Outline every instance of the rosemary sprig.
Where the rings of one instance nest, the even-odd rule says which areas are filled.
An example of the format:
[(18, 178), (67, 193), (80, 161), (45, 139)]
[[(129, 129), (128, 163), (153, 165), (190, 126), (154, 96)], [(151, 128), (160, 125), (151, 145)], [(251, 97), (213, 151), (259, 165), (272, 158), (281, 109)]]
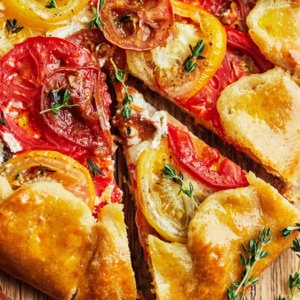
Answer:
[(194, 188), (191, 182), (188, 183), (188, 186), (185, 184), (183, 174), (180, 172), (177, 174), (176, 170), (171, 166), (169, 164), (165, 163), (163, 169), (161, 169), (164, 178), (172, 179), (173, 181), (179, 185), (179, 193), (181, 192), (188, 196), (192, 201), (195, 207), (198, 208), (198, 204), (193, 195), (194, 189)]
[(49, 8), (58, 8), (57, 3), (56, 5), (56, 0), (49, 0), (47, 5), (44, 7)]
[(240, 261), (244, 268), (242, 273), (241, 282), (233, 282), (231, 286), (227, 289), (227, 295), (229, 300), (239, 300), (243, 299), (246, 290), (249, 286), (257, 284), (260, 278), (252, 276), (253, 270), (257, 262), (264, 258), (266, 258), (270, 252), (264, 251), (264, 247), (270, 243), (274, 235), (271, 235), (270, 228), (265, 228), (259, 231), (257, 240), (254, 238), (250, 239), (247, 246), (242, 242), (242, 246), (245, 253), (245, 255), (241, 253), (240, 256)]
[(64, 108), (68, 108), (76, 106), (78, 106), (78, 104), (69, 104), (69, 103), (71, 96), (70, 91), (66, 89), (58, 89), (56, 90), (52, 90), (51, 89), (50, 94), (52, 100), (51, 103), (51, 108), (40, 111), (40, 114), (46, 113), (47, 112), (52, 111), (54, 115), (57, 115), (60, 109)]
[[(290, 292), (290, 296), (284, 297), (279, 296), (279, 300), (294, 300), (297, 294), (299, 294), (300, 290), (300, 262), (299, 260), (298, 266), (298, 270), (294, 274), (289, 276), (287, 284)], [(285, 228), (280, 231), (283, 237), (289, 237), (293, 231), (297, 231), (300, 232), (300, 223), (296, 223), (295, 226), (289, 226)], [(300, 238), (297, 238), (293, 240), (292, 245), (290, 248), (292, 251), (296, 252), (296, 254), (300, 260)]]
[(198, 41), (195, 47), (193, 49), (190, 45), (190, 49), (192, 53), (192, 55), (188, 56), (185, 60), (183, 64), (185, 72), (186, 73), (190, 73), (194, 71), (196, 69), (197, 65), (197, 59), (203, 59), (205, 58), (202, 54), (204, 50), (205, 46), (205, 42), (203, 40), (199, 40), (201, 41)]
[(97, 2), (97, 6), (91, 6), (92, 12), (93, 12), (93, 16), (92, 20), (88, 23), (88, 27), (89, 29), (94, 28), (100, 28), (102, 26), (102, 22), (99, 14), (99, 10), (103, 8), (105, 4), (105, 0), (98, 0)]
[(118, 69), (118, 68), (111, 57), (110, 61), (114, 69), (115, 73), (113, 77), (112, 78), (112, 82), (117, 81), (121, 83), (123, 88), (125, 92), (125, 97), (124, 97), (122, 102), (123, 106), (121, 107), (120, 112), (122, 116), (123, 119), (125, 120), (131, 116), (131, 109), (130, 104), (133, 103), (134, 100), (132, 95), (130, 93), (129, 95), (128, 89), (125, 83), (125, 76), (126, 72), (127, 71)]

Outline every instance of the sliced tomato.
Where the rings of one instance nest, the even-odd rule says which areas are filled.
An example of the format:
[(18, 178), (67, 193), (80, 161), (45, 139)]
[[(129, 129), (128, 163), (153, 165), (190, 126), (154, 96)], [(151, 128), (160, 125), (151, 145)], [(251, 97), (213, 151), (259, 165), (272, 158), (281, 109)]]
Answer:
[(226, 161), (229, 159), (221, 156), (216, 156), (214, 151), (214, 155), (217, 159), (212, 166), (207, 164), (207, 160), (202, 153), (197, 153), (192, 140), (188, 133), (174, 126), (169, 124), (168, 129), (169, 144), (172, 149), (172, 151), (183, 168), (201, 181), (210, 186), (220, 189), (234, 188), (248, 185), (246, 177), (246, 172), (244, 171), (237, 165), (232, 162), (230, 164)]
[[(109, 130), (109, 107), (112, 102), (105, 83), (105, 76), (100, 72), (99, 67), (91, 54), (86, 50), (66, 40), (57, 38), (35, 37), (17, 45), (0, 60), (0, 98), (4, 125), (0, 125), (0, 131), (2, 138), (10, 132), (17, 141), (24, 142), (22, 150), (46, 148), (55, 149), (76, 156), (83, 152), (91, 152), (106, 155), (112, 154), (113, 148), (112, 139)], [(49, 99), (50, 91), (61, 88), (69, 89), (71, 93), (71, 100), (76, 107), (59, 109), (57, 116), (51, 112), (41, 114), (40, 112), (53, 106)], [(38, 147), (37, 142), (43, 146)]]
[[(221, 64), (226, 50), (226, 33), (222, 25), (218, 19), (206, 11), (198, 7), (174, 0), (172, 1), (175, 17), (175, 22), (172, 36), (167, 41), (164, 45), (155, 48), (150, 51), (139, 52), (135, 51), (126, 51), (128, 67), (130, 72), (135, 76), (140, 79), (150, 88), (156, 91), (162, 95), (175, 100), (179, 99), (186, 100), (193, 96), (202, 89), (215, 73)], [(193, 58), (192, 52), (201, 41), (204, 45), (203, 51), (198, 59)], [(194, 67), (192, 71), (186, 67), (187, 62), (191, 62)]]
[(49, 30), (49, 29), (68, 24), (70, 18), (71, 18), (79, 12), (88, 4), (88, 0), (55, 0), (56, 6), (54, 7), (48, 7), (51, 1), (27, 0), (2, 0), (5, 7), (5, 13), (11, 18), (15, 18), (23, 26), (24, 26), (40, 30)]
[(36, 150), (18, 154), (2, 165), (0, 169), (0, 173), (6, 177), (11, 186), (14, 190), (27, 183), (40, 180), (43, 181), (52, 180), (60, 183), (68, 190), (88, 204), (92, 211), (95, 204), (95, 194), (94, 185), (88, 169), (78, 162), (70, 157), (62, 154), (56, 151), (47, 151)]
[(185, 242), (187, 234), (187, 228), (191, 217), (194, 211), (195, 207), (193, 203), (186, 194), (179, 192), (179, 186), (172, 180), (163, 177), (161, 171), (163, 168), (165, 162), (171, 164), (170, 155), (168, 148), (167, 143), (161, 143), (161, 145), (155, 149), (149, 148), (142, 153), (139, 158), (137, 168), (137, 195), (138, 207), (142, 212), (148, 222), (161, 236), (170, 241)]
[(104, 6), (99, 11), (102, 24), (101, 29), (108, 41), (122, 48), (127, 49), (142, 50), (151, 49), (163, 43), (172, 31), (173, 22), (174, 22), (172, 7), (170, 0), (155, 0), (135, 1), (131, 0), (121, 1), (112, 0), (104, 2)]
[[(43, 84), (40, 106), (41, 118), (46, 126), (43, 135), (54, 144), (55, 144), (63, 139), (70, 143), (89, 150), (100, 155), (110, 155), (112, 150), (112, 140), (109, 129), (109, 116), (108, 103), (105, 103), (106, 96), (105, 91), (101, 86), (105, 86), (105, 78), (101, 74), (97, 68), (59, 68), (54, 71), (49, 73)], [(58, 91), (62, 88), (70, 92), (70, 104), (75, 106), (63, 108), (55, 113), (51, 110), (53, 102), (51, 91)]]

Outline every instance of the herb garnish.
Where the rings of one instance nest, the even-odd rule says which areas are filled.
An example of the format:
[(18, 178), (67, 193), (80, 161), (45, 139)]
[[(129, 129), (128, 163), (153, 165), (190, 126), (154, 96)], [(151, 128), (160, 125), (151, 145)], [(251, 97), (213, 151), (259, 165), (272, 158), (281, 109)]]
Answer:
[(92, 159), (88, 157), (87, 159), (87, 163), (89, 171), (90, 171), (94, 178), (99, 175), (104, 175), (104, 174), (97, 165)]
[(41, 111), (40, 114), (46, 113), (47, 112), (52, 111), (54, 115), (57, 115), (60, 109), (64, 108), (68, 108), (76, 106), (78, 106), (78, 104), (69, 104), (70, 98), (71, 98), (71, 94), (70, 91), (64, 88), (64, 89), (51, 90), (50, 93), (49, 92), (52, 101), (51, 102), (51, 108)]
[(121, 83), (123, 88), (125, 92), (125, 96), (122, 103), (123, 105), (120, 110), (122, 117), (125, 120), (131, 116), (131, 109), (130, 104), (133, 103), (134, 100), (131, 94), (129, 94), (128, 89), (125, 83), (124, 77), (125, 77), (126, 72), (127, 71), (118, 69), (112, 58), (110, 60), (114, 68), (115, 72), (114, 76), (112, 78), (112, 82), (117, 81)]
[(164, 178), (167, 178), (172, 180), (179, 185), (179, 193), (181, 192), (188, 196), (192, 201), (195, 207), (198, 208), (198, 205), (194, 197), (193, 196), (194, 189), (192, 184), (190, 181), (187, 188), (186, 183), (185, 185), (183, 174), (180, 172), (177, 174), (176, 170), (171, 166), (169, 164), (165, 163), (163, 169), (161, 169)]
[(269, 254), (269, 252), (263, 250), (265, 246), (269, 244), (274, 236), (270, 232), (270, 228), (265, 228), (259, 231), (257, 240), (254, 238), (250, 239), (247, 247), (243, 242), (242, 245), (245, 255), (240, 252), (240, 261), (244, 268), (242, 273), (241, 282), (233, 282), (231, 286), (227, 289), (227, 295), (229, 300), (242, 300), (246, 291), (249, 286), (257, 284), (260, 278), (252, 276), (252, 272), (257, 262), (262, 259), (267, 257)]
[(93, 16), (92, 20), (88, 23), (88, 27), (89, 29), (94, 28), (100, 28), (102, 26), (102, 22), (99, 13), (100, 7), (101, 9), (103, 8), (105, 4), (105, 0), (98, 0), (97, 2), (97, 6), (91, 6), (92, 12), (93, 12)]
[(56, 0), (49, 0), (47, 5), (44, 7), (49, 8), (58, 8), (57, 3), (56, 5)]
[(23, 26), (19, 26), (17, 20), (15, 19), (7, 19), (6, 24), (6, 26), (5, 24), (7, 30), (9, 31), (7, 32), (13, 33), (14, 33), (14, 34), (19, 32), (24, 28)]
[[(290, 291), (290, 295), (287, 297), (283, 297), (279, 296), (279, 300), (293, 300), (300, 291), (300, 262), (299, 260), (298, 267), (298, 271), (294, 273), (295, 274), (289, 276), (288, 281), (288, 287)], [(280, 231), (283, 237), (289, 237), (293, 231), (300, 231), (300, 223), (296, 223), (295, 226), (289, 226), (285, 228)], [(300, 253), (300, 238), (297, 238), (293, 240), (292, 245), (290, 248), (293, 252)], [(297, 255), (300, 260), (300, 254), (297, 254)]]
[(204, 52), (205, 43), (203, 40), (199, 40), (201, 41), (198, 41), (195, 47), (193, 49), (190, 45), (190, 49), (192, 53), (192, 55), (188, 56), (185, 60), (183, 64), (185, 72), (186, 73), (190, 73), (194, 71), (196, 69), (197, 65), (197, 59), (203, 59), (206, 57), (202, 56), (203, 50)]
[(4, 112), (2, 112), (0, 120), (0, 124), (4, 126), (8, 126), (7, 125), (4, 115)]

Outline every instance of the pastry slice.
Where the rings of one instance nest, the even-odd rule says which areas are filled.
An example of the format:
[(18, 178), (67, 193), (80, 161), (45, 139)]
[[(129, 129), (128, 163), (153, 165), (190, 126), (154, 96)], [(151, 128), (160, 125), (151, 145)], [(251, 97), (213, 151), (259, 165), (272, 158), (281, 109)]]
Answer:
[[(13, 161), (8, 161), (2, 168), (1, 184), (0, 219), (0, 246), (0, 268), (12, 276), (25, 282), (55, 299), (136, 299), (136, 290), (134, 273), (132, 268), (125, 223), (121, 204), (108, 204), (99, 211), (98, 218), (94, 217), (86, 199), (88, 192), (84, 194), (80, 190), (86, 186), (79, 183), (75, 186), (70, 186), (71, 180), (71, 175), (63, 177), (58, 168), (54, 169), (48, 164), (46, 173), (56, 173), (52, 176), (39, 176), (33, 177), (34, 167), (31, 168), (26, 177), (24, 172), (19, 173), (19, 177), (23, 177), (23, 185), (16, 187), (16, 181), (12, 182), (9, 171)], [(73, 167), (78, 169), (79, 164), (74, 163)], [(67, 169), (72, 166), (66, 163)], [(121, 275), (117, 272), (122, 270)], [(90, 177), (89, 182), (93, 182)], [(30, 176), (30, 180), (26, 180)]]
[(251, 173), (247, 173), (234, 163), (220, 154), (218, 150), (210, 147), (192, 133), (181, 123), (164, 111), (158, 111), (145, 101), (143, 95), (131, 87), (127, 87), (126, 92), (131, 95), (133, 101), (130, 105), (130, 115), (124, 118), (124, 87), (116, 83), (115, 88), (119, 102), (119, 110), (114, 122), (120, 131), (123, 141), (122, 145), (130, 176), (130, 185), (136, 204), (136, 220), (141, 244), (145, 252), (153, 279), (155, 298), (160, 299), (174, 299), (174, 295), (180, 299), (226, 299), (226, 294), (232, 283), (239, 280), (242, 273), (242, 266), (240, 262), (240, 254), (243, 250), (241, 243), (247, 244), (250, 239), (257, 238), (260, 231), (270, 230), (273, 240), (266, 248), (271, 254), (255, 267), (253, 275), (257, 276), (281, 254), (284, 250), (290, 246), (293, 235), (288, 239), (282, 238), (280, 230), (298, 221), (300, 217), (298, 210), (274, 188)]
[(300, 174), (300, 121), (299, 117), (300, 107), (300, 89), (288, 72), (278, 67), (276, 67), (262, 74), (255, 74), (244, 77), (224, 89), (219, 98), (217, 104), (221, 124), (227, 141), (236, 146), (242, 151), (264, 166), (269, 172), (280, 178), (287, 183), (286, 194), (291, 191), (290, 187), (295, 184)]

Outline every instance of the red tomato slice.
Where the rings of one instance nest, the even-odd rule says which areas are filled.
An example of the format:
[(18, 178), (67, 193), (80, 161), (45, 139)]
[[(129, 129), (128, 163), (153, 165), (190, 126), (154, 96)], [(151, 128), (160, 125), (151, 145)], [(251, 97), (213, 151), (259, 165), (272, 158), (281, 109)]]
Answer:
[[(54, 144), (62, 139), (66, 141), (101, 155), (111, 155), (112, 141), (109, 130), (109, 106), (110, 102), (105, 103), (106, 96), (105, 91), (101, 86), (105, 86), (105, 80), (99, 69), (93, 68), (60, 68), (50, 73), (45, 80), (43, 85), (40, 106), (40, 112), (50, 110), (41, 114), (42, 121), (46, 126), (44, 131), (47, 138)], [(52, 103), (51, 91), (59, 91), (62, 87), (70, 92), (70, 104), (75, 106), (62, 108), (55, 114), (51, 111)]]
[(102, 22), (101, 30), (102, 30), (107, 40), (121, 48), (136, 50), (146, 50), (151, 49), (163, 43), (172, 31), (172, 27), (174, 22), (172, 7), (170, 0), (155, 0), (135, 1), (131, 0), (121, 1), (111, 0), (109, 1), (105, 1), (104, 7), (99, 10), (99, 14)]
[[(195, 150), (193, 143), (188, 133), (170, 124), (168, 126), (168, 140), (172, 151), (183, 168), (203, 183), (215, 188), (222, 189), (235, 188), (248, 185), (245, 172), (237, 165), (226, 158), (220, 156), (218, 160), (218, 168), (216, 171), (214, 163), (214, 169), (209, 168), (211, 161), (207, 164), (206, 160), (207, 152), (203, 157), (199, 157)], [(214, 150), (212, 157), (218, 158)]]
[[(77, 156), (88, 151), (99, 154), (111, 155), (113, 149), (113, 145), (108, 122), (111, 99), (107, 91), (104, 75), (100, 72), (98, 64), (87, 50), (64, 39), (45, 37), (35, 37), (17, 45), (0, 60), (0, 100), (2, 108), (2, 116), (7, 126), (0, 125), (0, 132), (2, 137), (10, 131), (16, 141), (24, 141), (23, 150), (27, 150), (43, 148), (61, 151), (68, 154)], [(78, 107), (66, 108), (61, 109), (57, 115), (45, 114), (39, 114), (44, 109), (49, 108), (49, 99), (48, 95), (51, 89), (56, 89), (63, 86), (71, 90), (72, 99)], [(43, 145), (38, 147), (37, 143)]]

